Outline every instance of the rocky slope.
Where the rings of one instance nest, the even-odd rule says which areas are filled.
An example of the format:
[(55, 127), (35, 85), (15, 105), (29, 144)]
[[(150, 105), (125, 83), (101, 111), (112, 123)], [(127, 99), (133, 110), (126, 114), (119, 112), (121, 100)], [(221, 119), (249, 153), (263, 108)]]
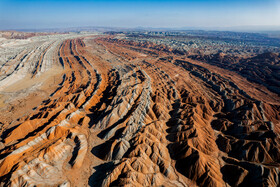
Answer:
[(201, 61), (190, 59), (163, 46), (151, 44), (140, 45), (135, 42), (129, 42), (111, 39), (106, 36), (78, 35), (66, 35), (62, 37), (52, 36), (45, 40), (41, 37), (32, 40), (37, 43), (28, 42), (19, 45), (20, 41), (15, 40), (13, 44), (4, 41), (1, 45), (0, 52), (5, 53), (7, 47), (15, 48), (12, 58), (5, 58), (1, 64), (1, 79), (0, 84), (3, 108), (1, 115), (0, 180), (2, 186), (252, 186), (275, 186), (279, 185), (280, 141), (279, 137), (280, 107), (280, 99), (277, 94), (269, 91), (264, 85), (255, 83), (231, 71)]
[(209, 55), (205, 55), (199, 56), (197, 55), (191, 56), (191, 58), (203, 61), (214, 65), (232, 70), (237, 72), (241, 75), (245, 77), (250, 81), (258, 83), (266, 86), (270, 90), (280, 95), (280, 56), (279, 54), (270, 52), (265, 52), (267, 53), (260, 54), (250, 58), (243, 58), (233, 57), (220, 53)]

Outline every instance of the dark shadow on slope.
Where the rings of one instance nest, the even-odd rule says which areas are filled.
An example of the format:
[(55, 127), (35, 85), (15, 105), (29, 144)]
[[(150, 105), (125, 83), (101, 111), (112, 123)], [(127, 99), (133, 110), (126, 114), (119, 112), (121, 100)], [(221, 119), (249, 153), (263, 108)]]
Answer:
[(113, 162), (107, 162), (109, 163), (102, 164), (95, 167), (92, 169), (95, 169), (95, 172), (91, 175), (89, 179), (88, 184), (91, 187), (97, 187), (102, 186), (103, 181), (104, 181), (110, 172), (111, 171), (112, 171), (115, 166)]

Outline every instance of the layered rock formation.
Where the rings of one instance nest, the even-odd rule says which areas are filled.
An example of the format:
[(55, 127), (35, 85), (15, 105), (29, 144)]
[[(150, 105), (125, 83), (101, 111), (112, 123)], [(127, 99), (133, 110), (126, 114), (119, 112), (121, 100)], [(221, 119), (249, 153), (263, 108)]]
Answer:
[(229, 56), (222, 53), (220, 53), (209, 55), (203, 55), (201, 56), (197, 55), (191, 56), (191, 58), (203, 61), (220, 67), (229, 69), (237, 72), (241, 75), (245, 77), (250, 81), (266, 86), (270, 90), (280, 95), (280, 56), (279, 54), (270, 52), (265, 52), (267, 53), (260, 54), (250, 58), (241, 58)]
[[(14, 58), (7, 58), (1, 68), (1, 94), (14, 92), (5, 96), (6, 101), (12, 97), (21, 102), (25, 99), (26, 106), (19, 106), (25, 113), (14, 108), (13, 114), (3, 111), (1, 124), (0, 171), (1, 186), (153, 186), (277, 186), (279, 182), (279, 143), (280, 99), (277, 94), (269, 91), (265, 86), (254, 82), (226, 69), (188, 58), (184, 55), (171, 50), (167, 47), (148, 43), (144, 45), (115, 39), (105, 36), (66, 35), (57, 39), (55, 35), (46, 40), (38, 40), (40, 47), (21, 50), (18, 47)], [(16, 102), (3, 102), (6, 109), (17, 107)], [(52, 67), (56, 68), (56, 73), (51, 75), (55, 80), (41, 78), (53, 71)], [(15, 92), (18, 82), (28, 85)], [(28, 82), (20, 82), (21, 78)], [(43, 89), (45, 94), (39, 94)]]

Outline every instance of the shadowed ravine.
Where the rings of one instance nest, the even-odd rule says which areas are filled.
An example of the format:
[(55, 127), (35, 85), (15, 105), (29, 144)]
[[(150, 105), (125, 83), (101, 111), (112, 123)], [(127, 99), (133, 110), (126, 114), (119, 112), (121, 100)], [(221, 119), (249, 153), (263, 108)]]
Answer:
[(260, 90), (257, 83), (229, 70), (195, 57), (189, 58), (183, 54), (174, 53), (166, 49), (162, 50), (154, 46), (141, 46), (136, 43), (110, 39), (108, 36), (76, 35), (66, 34), (62, 36), (54, 35), (47, 39), (41, 36), (31, 43), (24, 44), (14, 52), (14, 58), (0, 66), (0, 99), (1, 111), (0, 176), (1, 186), (138, 186), (275, 186), (279, 185), (280, 150), (279, 127), (280, 113), (280, 97), (269, 89)]

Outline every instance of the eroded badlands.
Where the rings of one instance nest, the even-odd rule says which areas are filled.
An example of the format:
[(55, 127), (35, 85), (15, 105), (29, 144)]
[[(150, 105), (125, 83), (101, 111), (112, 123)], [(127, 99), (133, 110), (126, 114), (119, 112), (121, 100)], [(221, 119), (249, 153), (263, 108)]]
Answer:
[(153, 46), (143, 46), (122, 40), (113, 40), (113, 36), (85, 34), (64, 34), (60, 35), (38, 36), (22, 39), (0, 39), (0, 103), (1, 109), (0, 178), (1, 186), (178, 186), (277, 186), (279, 182), (280, 142), (279, 137), (280, 97), (264, 86), (250, 81), (238, 73), (180, 54), (173, 53), (167, 49), (163, 50)]

